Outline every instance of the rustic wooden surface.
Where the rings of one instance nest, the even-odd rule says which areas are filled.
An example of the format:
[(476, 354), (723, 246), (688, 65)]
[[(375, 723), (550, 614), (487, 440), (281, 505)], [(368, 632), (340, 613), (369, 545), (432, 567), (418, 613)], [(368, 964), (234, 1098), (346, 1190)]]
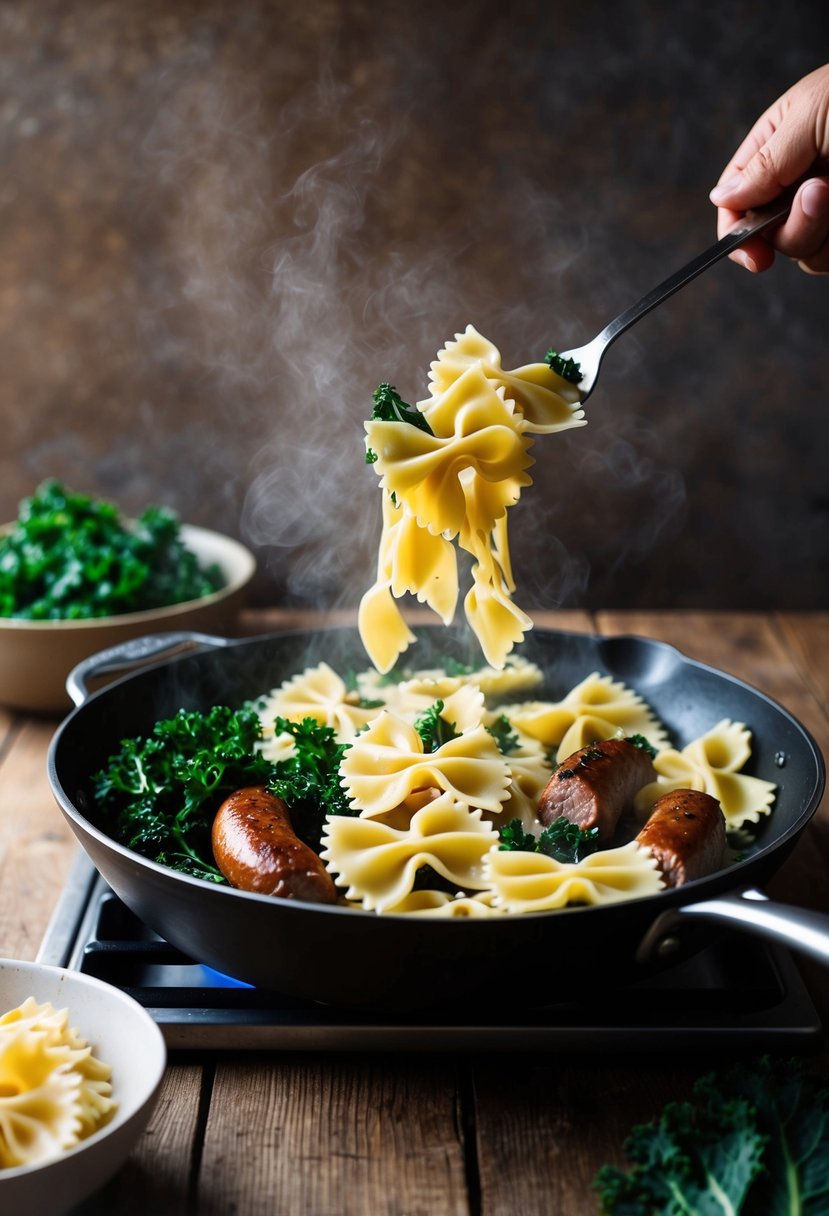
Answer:
[[(597, 1206), (591, 1183), (600, 1163), (622, 1163), (621, 1145), (632, 1124), (655, 1115), (666, 1100), (684, 1095), (709, 1062), (685, 1055), (620, 1057), (502, 1054), (215, 1053), (172, 1057), (153, 1122), (122, 1172), (75, 1216), (153, 1212), (158, 1216), (286, 1213), (319, 1216), (503, 1216), (565, 1213), (569, 1216), (595, 1216)], [(779, 700), (809, 728), (823, 752), (829, 756), (829, 614), (607, 612), (538, 615), (538, 623), (562, 628), (659, 637), (694, 657), (735, 674)], [(55, 722), (0, 712), (0, 954), (34, 959), (75, 848), (49, 791), (44, 760)], [(829, 807), (825, 802), (794, 853), (768, 889), (774, 895), (829, 912)], [(824, 1023), (829, 1023), (829, 972), (803, 962), (803, 972)], [(264, 632), (280, 623), (301, 624), (297, 614), (257, 613), (245, 619), (246, 632)], [(813, 1060), (814, 1068), (829, 1072), (829, 1054), (824, 1048)]]

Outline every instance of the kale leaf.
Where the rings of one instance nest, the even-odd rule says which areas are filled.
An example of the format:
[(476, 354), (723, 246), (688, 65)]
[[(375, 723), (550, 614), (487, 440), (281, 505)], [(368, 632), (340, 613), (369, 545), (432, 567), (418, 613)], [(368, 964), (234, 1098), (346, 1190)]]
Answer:
[(598, 828), (582, 829), (562, 815), (537, 836), (524, 830), (521, 819), (513, 819), (499, 829), (499, 849), (505, 851), (517, 850), (543, 853), (562, 863), (574, 864), (595, 851), (598, 846)]
[(646, 737), (638, 733), (626, 737), (626, 741), (646, 752), (652, 760), (657, 756), (657, 750)]
[(545, 360), (553, 371), (564, 379), (572, 383), (577, 384), (584, 378), (580, 363), (571, 358), (565, 358), (553, 349), (549, 349), (545, 356)]
[(308, 717), (299, 722), (278, 716), (275, 721), (276, 734), (291, 734), (294, 744), (293, 754), (274, 764), (274, 771), (268, 783), (269, 791), (284, 801), (289, 808), (293, 829), (303, 841), (318, 851), (326, 814), (357, 815), (357, 811), (351, 807), (345, 792), (340, 783), (339, 765), (349, 744), (338, 743), (334, 730)]
[(436, 751), (446, 743), (459, 736), (454, 723), (450, 723), (441, 716), (445, 705), (443, 699), (437, 699), (432, 705), (415, 718), (415, 728), (423, 743), (424, 751), (428, 753)]
[(707, 1074), (694, 1085), (692, 1101), (668, 1103), (657, 1119), (634, 1128), (623, 1149), (632, 1169), (626, 1172), (610, 1166), (601, 1167), (594, 1181), (603, 1216), (762, 1216), (823, 1216), (829, 1209), (829, 1087), (805, 1072), (801, 1061), (762, 1058), (758, 1061), (737, 1063), (724, 1072)]
[(92, 778), (95, 802), (117, 841), (161, 864), (219, 882), (225, 881), (213, 863), (210, 835), (214, 815), (222, 801), (240, 787), (265, 784), (272, 775), (273, 765), (254, 748), (261, 736), (260, 718), (250, 706), (239, 710), (216, 705), (206, 712), (181, 710), (171, 718), (158, 721), (147, 738), (136, 737), (123, 740), (119, 749)]
[[(379, 385), (372, 395), (373, 405), (371, 420), (399, 422), (410, 424), (430, 435), (434, 433), (422, 412), (404, 401), (392, 385), (384, 382)], [(371, 448), (366, 448), (366, 463), (375, 463), (379, 457)]]
[(177, 517), (168, 508), (150, 506), (128, 527), (112, 503), (71, 492), (54, 479), (44, 482), (34, 495), (21, 501), (17, 521), (0, 540), (0, 616), (37, 620), (89, 619), (157, 608), (207, 595), (223, 586), (224, 578), (217, 566), (202, 568), (196, 555), (183, 542)]
[(501, 752), (506, 755), (516, 751), (520, 746), (520, 741), (508, 717), (502, 712), (485, 728), (495, 739)]

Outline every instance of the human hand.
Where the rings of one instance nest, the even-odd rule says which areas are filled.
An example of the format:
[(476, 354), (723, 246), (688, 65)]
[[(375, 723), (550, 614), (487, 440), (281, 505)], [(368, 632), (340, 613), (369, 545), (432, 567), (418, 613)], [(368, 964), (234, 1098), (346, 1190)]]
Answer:
[(750, 239), (728, 256), (754, 273), (765, 270), (774, 262), (775, 250), (797, 262), (804, 271), (814, 274), (829, 273), (829, 64), (814, 71), (793, 85), (758, 119), (722, 173), (718, 184), (709, 196), (718, 209), (718, 236), (726, 235), (747, 210), (768, 204), (801, 178), (786, 222)]

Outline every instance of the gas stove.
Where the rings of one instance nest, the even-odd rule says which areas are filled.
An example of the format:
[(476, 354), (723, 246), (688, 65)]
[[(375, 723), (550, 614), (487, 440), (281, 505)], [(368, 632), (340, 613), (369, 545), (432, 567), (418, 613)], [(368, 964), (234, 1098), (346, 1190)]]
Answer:
[(736, 1052), (815, 1050), (823, 1036), (821, 1022), (793, 960), (785, 950), (742, 935), (721, 933), (715, 943), (689, 960), (589, 1003), (569, 1003), (470, 1021), (468, 1014), (409, 1019), (344, 1010), (244, 985), (190, 959), (149, 930), (109, 888), (85, 854), (79, 852), (43, 940), (37, 961), (76, 970), (117, 986), (140, 1002), (158, 1023), (169, 1048), (177, 1050), (384, 1050), (389, 1051), (494, 1050), (641, 1051), (725, 1049)]

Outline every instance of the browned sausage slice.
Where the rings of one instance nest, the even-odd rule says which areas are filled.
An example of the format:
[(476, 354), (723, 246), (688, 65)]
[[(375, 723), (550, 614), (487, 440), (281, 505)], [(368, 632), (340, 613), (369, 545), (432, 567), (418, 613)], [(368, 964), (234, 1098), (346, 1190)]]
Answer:
[(679, 789), (663, 795), (654, 803), (648, 820), (636, 838), (639, 843), (651, 849), (668, 886), (675, 887), (693, 879), (706, 875), (723, 866), (726, 846), (725, 820), (719, 801), (706, 793), (688, 789)]
[(286, 804), (262, 787), (248, 787), (234, 792), (220, 806), (212, 825), (212, 845), (217, 866), (232, 886), (277, 897), (333, 904), (337, 899), (334, 883), (317, 854), (294, 834)]
[(552, 775), (539, 801), (538, 819), (547, 826), (562, 815), (583, 829), (598, 827), (600, 840), (606, 840), (613, 835), (622, 812), (629, 806), (640, 789), (657, 777), (648, 751), (626, 739), (612, 738), (581, 749), (563, 761)]

